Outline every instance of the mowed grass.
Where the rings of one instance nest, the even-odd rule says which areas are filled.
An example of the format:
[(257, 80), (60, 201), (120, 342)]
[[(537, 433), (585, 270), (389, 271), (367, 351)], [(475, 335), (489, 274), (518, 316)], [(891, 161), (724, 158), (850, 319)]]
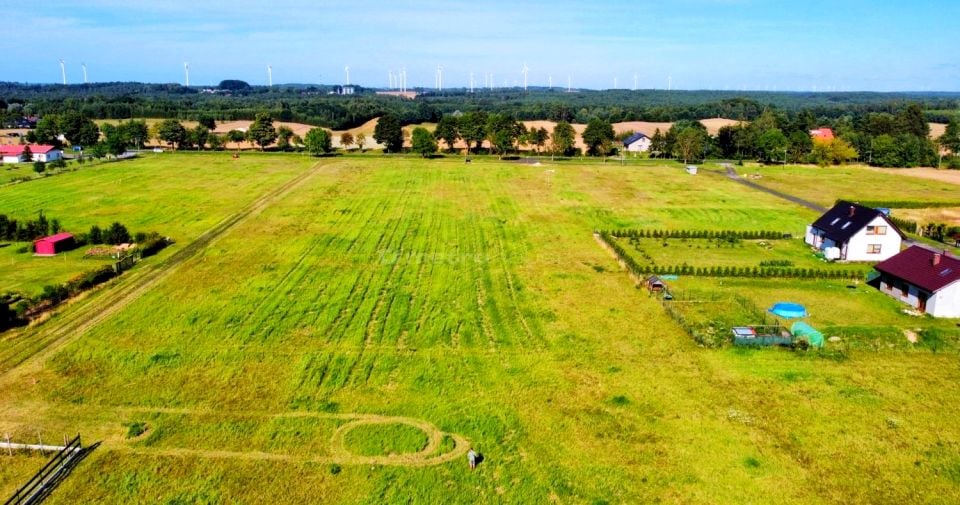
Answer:
[[(559, 164), (536, 167), (509, 163), (369, 157), (334, 160), (284, 198), (242, 222), (129, 306), (59, 351), (43, 365), (0, 377), (0, 430), (25, 438), (34, 433), (73, 433), (104, 442), (51, 497), (51, 503), (256, 503), (282, 501), (290, 503), (546, 503), (792, 503), (957, 501), (960, 478), (960, 429), (950, 422), (960, 411), (954, 386), (960, 378), (956, 354), (852, 351), (844, 361), (779, 351), (703, 350), (678, 328), (655, 301), (639, 291), (593, 238), (591, 230), (621, 227), (802, 230), (815, 214), (714, 175), (691, 177), (678, 168)], [(329, 455), (331, 435), (349, 413), (412, 417), (465, 437), (486, 459), (473, 473), (462, 460), (422, 467), (340, 464), (340, 471), (308, 459)], [(353, 441), (358, 452), (389, 443), (407, 451), (406, 435), (377, 433)], [(837, 293), (811, 288), (805, 301), (819, 314)], [(794, 295), (787, 281), (772, 284), (757, 301)], [(125, 438), (131, 422), (145, 422), (149, 430), (139, 439)], [(161, 219), (175, 208), (157, 204), (142, 220)], [(857, 303), (865, 318), (882, 312)], [(188, 166), (196, 156), (170, 156)], [(290, 456), (272, 461), (261, 454)], [(235, 458), (218, 451), (247, 453)]]
[(928, 180), (897, 173), (897, 169), (880, 170), (854, 165), (835, 167), (788, 166), (763, 166), (738, 167), (738, 172), (743, 176), (758, 174), (762, 176), (754, 182), (815, 203), (827, 207), (832, 206), (837, 199), (875, 201), (914, 201), (955, 202), (960, 201), (960, 186), (940, 181)]
[(354, 454), (369, 456), (416, 453), (424, 449), (428, 441), (426, 433), (416, 427), (403, 424), (375, 424), (371, 425), (361, 425), (351, 429), (345, 437), (344, 444), (345, 448)]

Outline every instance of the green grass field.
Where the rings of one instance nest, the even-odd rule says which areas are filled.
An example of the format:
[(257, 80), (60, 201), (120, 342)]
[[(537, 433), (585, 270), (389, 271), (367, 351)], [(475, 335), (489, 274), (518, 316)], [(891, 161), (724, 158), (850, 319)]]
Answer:
[(876, 201), (894, 200), (899, 201), (956, 202), (960, 200), (956, 185), (898, 175), (893, 168), (886, 172), (854, 165), (835, 167), (789, 166), (765, 166), (753, 165), (745, 168), (738, 167), (738, 172), (745, 176), (760, 175), (754, 182), (804, 199), (826, 207), (832, 206), (837, 199)]
[[(455, 158), (428, 161), (374, 156), (317, 159), (277, 155), (162, 155), (0, 188), (1, 213), (29, 216), (41, 209), (73, 228), (120, 219), (134, 230), (156, 230), (178, 239), (174, 246), (41, 324), (0, 338), (0, 364), (38, 339), (49, 344), (12, 369), (0, 368), (0, 431), (25, 440), (80, 432), (87, 442), (102, 442), (53, 493), (49, 503), (648, 503), (717, 503), (954, 502), (960, 499), (960, 429), (950, 421), (959, 414), (957, 352), (856, 347), (842, 360), (782, 350), (700, 349), (594, 240), (592, 230), (620, 228), (773, 229), (800, 234), (815, 213), (716, 176), (688, 177), (681, 168), (564, 163), (535, 166), (479, 159), (468, 165)], [(836, 283), (748, 280), (723, 279), (723, 285), (760, 305), (790, 297), (810, 305), (820, 324), (842, 321), (846, 312), (879, 325), (941, 325), (926, 319), (901, 320), (896, 303), (861, 288), (851, 295)], [(13, 491), (36, 466), (36, 458), (0, 456), (0, 497)], [(720, 279), (681, 279), (689, 289), (713, 289)], [(471, 473), (464, 455), (469, 445), (485, 457)], [(39, 268), (20, 284), (43, 283), (47, 275)], [(146, 431), (131, 436), (133, 423)]]

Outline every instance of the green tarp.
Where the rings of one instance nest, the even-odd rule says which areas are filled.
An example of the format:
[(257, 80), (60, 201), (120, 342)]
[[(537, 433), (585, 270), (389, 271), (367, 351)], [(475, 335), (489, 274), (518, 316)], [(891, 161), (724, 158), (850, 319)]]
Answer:
[(818, 347), (823, 347), (824, 343), (824, 335), (808, 324), (799, 320), (793, 324), (790, 329), (792, 335), (796, 338), (804, 338), (811, 346)]

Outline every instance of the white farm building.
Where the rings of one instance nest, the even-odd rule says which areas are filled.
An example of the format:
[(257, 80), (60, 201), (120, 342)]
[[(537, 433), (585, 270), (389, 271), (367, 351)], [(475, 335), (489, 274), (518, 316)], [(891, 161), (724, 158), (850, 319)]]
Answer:
[(651, 139), (643, 133), (635, 133), (623, 141), (624, 148), (629, 152), (646, 152), (650, 150), (651, 144)]

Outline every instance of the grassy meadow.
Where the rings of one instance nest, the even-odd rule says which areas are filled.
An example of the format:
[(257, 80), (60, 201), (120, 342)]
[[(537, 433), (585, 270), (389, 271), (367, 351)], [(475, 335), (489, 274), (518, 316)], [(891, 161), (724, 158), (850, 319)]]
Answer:
[[(959, 415), (957, 348), (849, 346), (840, 355), (700, 347), (600, 248), (591, 231), (616, 228), (773, 229), (800, 235), (816, 213), (714, 175), (688, 176), (680, 167), (566, 162), (536, 166), (478, 158), (468, 165), (456, 158), (429, 160), (373, 156), (314, 159), (297, 156), (170, 153), (0, 188), (0, 213), (29, 216), (41, 209), (71, 229), (120, 220), (133, 230), (156, 230), (176, 238), (178, 245), (147, 262), (161, 263), (271, 190), (301, 176), (300, 182), (241, 218), (118, 311), (0, 376), (0, 432), (25, 440), (80, 432), (87, 443), (102, 442), (50, 496), (50, 503), (676, 503), (946, 503), (960, 501), (960, 428), (949, 421)], [(852, 294), (838, 281), (680, 278), (686, 289), (730, 289), (762, 306), (787, 298), (810, 304), (814, 323), (947, 328), (954, 323), (902, 317), (899, 304), (861, 286)], [(0, 352), (63, 318), (110, 303), (111, 284), (86, 303), (67, 307), (48, 323), (0, 337)], [(0, 496), (10, 493), (36, 465), (37, 458), (0, 456)], [(802, 246), (780, 241), (750, 260), (806, 257)], [(722, 253), (672, 242), (662, 261)], [(41, 284), (61, 273), (38, 268), (14, 282)], [(472, 473), (464, 455), (468, 444), (484, 456)], [(838, 172), (838, 186), (856, 187), (857, 175)], [(11, 273), (0, 273), (0, 284), (14, 283)]]

